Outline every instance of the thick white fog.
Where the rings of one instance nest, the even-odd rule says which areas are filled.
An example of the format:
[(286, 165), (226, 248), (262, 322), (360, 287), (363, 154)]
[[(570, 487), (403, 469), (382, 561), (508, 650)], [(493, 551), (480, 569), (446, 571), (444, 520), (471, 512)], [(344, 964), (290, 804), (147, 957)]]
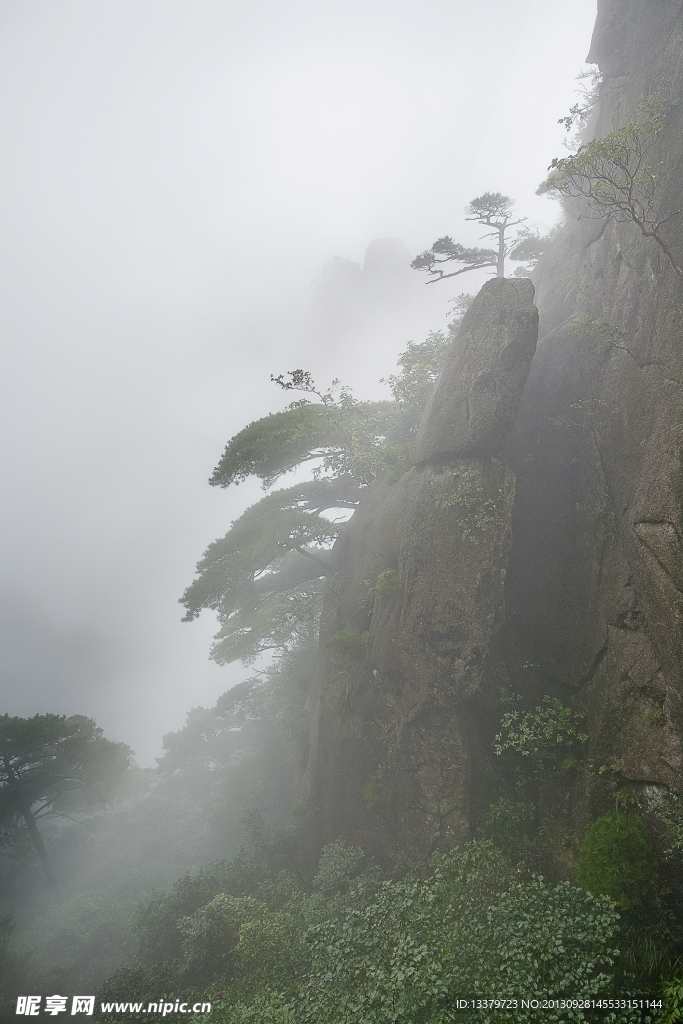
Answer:
[[(463, 206), (487, 189), (515, 197), (518, 212), (545, 232), (558, 209), (533, 193), (566, 134), (557, 120), (572, 106), (595, 17), (595, 0), (571, 4), (395, 0), (143, 0), (3, 0), (0, 10), (1, 260), (2, 384), (2, 714), (79, 713), (94, 717), (110, 738), (130, 742), (143, 764), (160, 754), (162, 734), (180, 727), (190, 706), (209, 703), (250, 670), (207, 661), (213, 619), (183, 625), (178, 601), (204, 549), (261, 492), (256, 482), (220, 492), (206, 484), (227, 440), (248, 422), (286, 404), (288, 398), (270, 383), (270, 374), (304, 366), (324, 385), (337, 376), (366, 398), (383, 394), (378, 378), (392, 372), (405, 342), (445, 326), (452, 295), (477, 288), (486, 275), (471, 274), (427, 287), (408, 261), (442, 234), (479, 245), (480, 228), (463, 222)], [(366, 247), (375, 239), (397, 239), (372, 248), (363, 268)]]

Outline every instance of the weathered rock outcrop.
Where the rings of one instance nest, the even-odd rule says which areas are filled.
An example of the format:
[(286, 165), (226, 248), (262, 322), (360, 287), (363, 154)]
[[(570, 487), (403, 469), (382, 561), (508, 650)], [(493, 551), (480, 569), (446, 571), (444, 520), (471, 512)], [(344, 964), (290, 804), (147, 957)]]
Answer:
[[(492, 646), (504, 620), (503, 596), (514, 494), (514, 475), (496, 455), (514, 417), (536, 342), (537, 318), (530, 281), (491, 281), (484, 286), (467, 316), (420, 429), (422, 464), (394, 481), (379, 481), (372, 487), (334, 551), (342, 569), (333, 580), (322, 627), (322, 660), (309, 771), (310, 799), (318, 814), (322, 838), (340, 834), (382, 856), (425, 855), (436, 843), (469, 836), (472, 805), (488, 774), (489, 745), (480, 739), (480, 712), (504, 680), (504, 666)], [(462, 422), (466, 440), (459, 448), (452, 423)], [(463, 405), (473, 411), (470, 417), (460, 415)]]
[(419, 428), (414, 448), (414, 459), (417, 464), (443, 457), (463, 456), (484, 456), (498, 454), (513, 425), (535, 350), (538, 330), (538, 312), (533, 303), (533, 288), (528, 280), (496, 278), (486, 283), (477, 297), (477, 301), (465, 316), (450, 358), (435, 387)]

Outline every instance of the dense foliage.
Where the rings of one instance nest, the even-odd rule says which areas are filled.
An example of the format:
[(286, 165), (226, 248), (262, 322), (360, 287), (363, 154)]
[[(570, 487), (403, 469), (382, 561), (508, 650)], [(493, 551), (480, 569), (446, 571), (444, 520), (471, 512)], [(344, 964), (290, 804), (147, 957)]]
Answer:
[(654, 852), (645, 827), (637, 818), (615, 811), (602, 816), (589, 825), (577, 860), (577, 879), (587, 890), (607, 896), (624, 911), (640, 910), (652, 898), (657, 875), (653, 872)]
[(505, 712), (501, 721), (501, 731), (495, 738), (494, 749), (497, 756), (513, 755), (513, 769), (521, 782), (530, 779), (541, 781), (561, 775), (579, 763), (581, 745), (588, 741), (588, 734), (578, 731), (585, 715), (573, 711), (556, 698), (545, 697), (542, 705), (526, 713), (518, 708), (519, 695), (515, 695), (507, 701), (513, 704), (513, 710)]
[[(220, 950), (223, 962), (219, 977), (201, 997), (212, 1000), (212, 1017), (227, 1024), (257, 1020), (304, 1021), (319, 1024), (355, 1024), (359, 1021), (404, 1024), (518, 1019), (519, 1010), (492, 1009), (453, 1013), (456, 998), (556, 999), (559, 1003), (544, 1019), (562, 1021), (586, 1019), (580, 1010), (559, 1007), (560, 998), (614, 996), (619, 916), (612, 902), (566, 884), (554, 885), (539, 877), (521, 875), (490, 843), (473, 843), (459, 852), (435, 855), (421, 868), (415, 867), (401, 878), (386, 876), (358, 850), (336, 841), (324, 850), (312, 885), (304, 887), (291, 872), (272, 870), (267, 878), (254, 873), (247, 885), (244, 864), (229, 866), (223, 878), (228, 891), (212, 896), (200, 910), (178, 919), (174, 949), (177, 956), (179, 938), (185, 959), (180, 969), (187, 972), (192, 962), (217, 965)], [(198, 894), (208, 877), (198, 878), (194, 887), (190, 879), (164, 901), (174, 915), (189, 909), (186, 893)], [(129, 998), (135, 977), (128, 971), (111, 980), (102, 994), (106, 999)], [(159, 998), (158, 975), (137, 976), (137, 998)], [(604, 1014), (605, 1021), (628, 1020), (628, 1015)], [(155, 915), (157, 931), (164, 900), (160, 898)]]

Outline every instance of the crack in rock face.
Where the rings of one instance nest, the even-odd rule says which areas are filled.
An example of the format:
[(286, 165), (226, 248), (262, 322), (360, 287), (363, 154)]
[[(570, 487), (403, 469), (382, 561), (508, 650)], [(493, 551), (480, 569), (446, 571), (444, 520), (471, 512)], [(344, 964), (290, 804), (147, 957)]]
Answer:
[(677, 589), (683, 592), (683, 545), (677, 530), (670, 522), (638, 522), (634, 524), (635, 532), (641, 542), (649, 551), (664, 571), (672, 580)]
[[(339, 571), (325, 603), (319, 671), (319, 699), (312, 736), (308, 774), (310, 798), (321, 811), (322, 840), (343, 833), (381, 859), (403, 852), (420, 858), (440, 843), (469, 837), (471, 821), (490, 773), (488, 745), (480, 738), (482, 712), (505, 681), (505, 666), (493, 647), (504, 620), (504, 583), (510, 543), (515, 474), (496, 454), (513, 423), (536, 345), (538, 316), (529, 280), (488, 281), (472, 304), (421, 424), (416, 447), (420, 463), (395, 481), (377, 480), (337, 543)], [(339, 666), (328, 654), (330, 645), (352, 635), (364, 641), (358, 657), (346, 666), (343, 692), (339, 698)], [(388, 576), (395, 582), (390, 591), (374, 590), (368, 602), (368, 583)]]

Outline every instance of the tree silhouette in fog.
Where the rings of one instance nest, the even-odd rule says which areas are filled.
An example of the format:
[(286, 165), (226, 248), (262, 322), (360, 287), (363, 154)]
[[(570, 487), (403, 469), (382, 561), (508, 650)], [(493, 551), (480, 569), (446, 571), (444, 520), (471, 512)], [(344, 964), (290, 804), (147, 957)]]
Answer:
[(51, 884), (56, 881), (55, 870), (38, 827), (38, 821), (48, 816), (64, 815), (104, 803), (112, 786), (129, 767), (132, 753), (128, 745), (107, 740), (93, 720), (79, 714), (70, 717), (45, 714), (26, 719), (6, 715), (0, 717), (0, 844), (12, 846), (18, 844), (25, 828)]
[[(526, 218), (512, 219), (514, 215), (513, 199), (498, 193), (487, 192), (473, 199), (465, 208), (465, 221), (473, 221), (492, 229), (481, 237), (495, 239), (495, 248), (468, 248), (446, 236), (436, 240), (431, 248), (418, 255), (411, 264), (414, 269), (426, 272), (433, 276), (427, 283), (449, 278), (474, 270), (490, 267), (496, 269), (496, 277), (504, 277), (505, 258), (528, 264), (535, 263), (543, 250), (543, 240), (529, 229), (521, 228), (512, 239), (508, 236), (509, 229), (523, 224)], [(451, 263), (463, 264), (460, 269), (445, 273), (441, 266)]]

